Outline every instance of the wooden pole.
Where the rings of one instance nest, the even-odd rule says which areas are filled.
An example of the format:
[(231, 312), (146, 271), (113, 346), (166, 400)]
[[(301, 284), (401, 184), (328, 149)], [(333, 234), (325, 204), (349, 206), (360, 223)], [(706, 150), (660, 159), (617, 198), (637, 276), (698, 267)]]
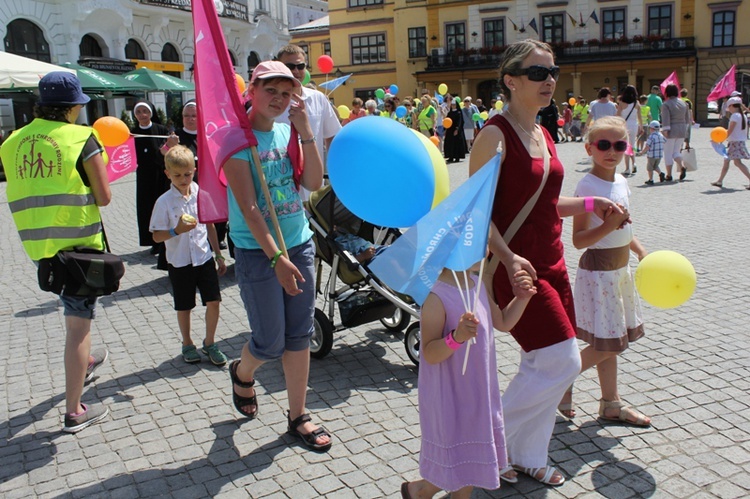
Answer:
[(283, 235), (281, 231), (277, 216), (266, 180), (263, 171), (262, 166), (256, 146), (251, 146), (251, 152), (256, 170), (267, 205), (269, 211), (276, 235), (276, 241), (282, 253), (287, 259), (289, 258)]

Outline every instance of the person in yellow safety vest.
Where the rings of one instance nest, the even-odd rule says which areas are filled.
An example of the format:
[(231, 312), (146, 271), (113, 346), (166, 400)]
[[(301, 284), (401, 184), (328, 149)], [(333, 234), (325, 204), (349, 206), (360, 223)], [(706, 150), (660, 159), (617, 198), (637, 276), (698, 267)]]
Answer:
[[(46, 75), (39, 82), (40, 99), (34, 110), (35, 118), (31, 123), (15, 132), (3, 143), (0, 154), (6, 172), (8, 204), (25, 250), (33, 262), (52, 257), (60, 251), (83, 246), (101, 250), (105, 248), (99, 207), (110, 203), (111, 194), (106, 171), (107, 157), (94, 129), (73, 124), (90, 98), (83, 93), (78, 78), (72, 73), (57, 71)], [(64, 308), (66, 331), (64, 362), (65, 366), (66, 404), (63, 432), (75, 433), (105, 418), (109, 412), (106, 406), (81, 404), (84, 385), (93, 379), (94, 370), (108, 358), (107, 349), (91, 350), (90, 325), (95, 313), (96, 298), (60, 295)]]
[(421, 97), (422, 108), (418, 116), (418, 125), (420, 132), (428, 138), (430, 138), (434, 133), (437, 120), (437, 111), (431, 104), (430, 96), (426, 94)]

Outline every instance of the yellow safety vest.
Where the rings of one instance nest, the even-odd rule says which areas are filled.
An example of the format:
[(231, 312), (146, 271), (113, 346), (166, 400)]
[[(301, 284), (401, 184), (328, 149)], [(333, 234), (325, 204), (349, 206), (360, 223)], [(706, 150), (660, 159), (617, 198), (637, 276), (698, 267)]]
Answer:
[[(35, 261), (54, 256), (59, 251), (81, 246), (103, 250), (105, 248), (100, 214), (90, 187), (85, 186), (76, 168), (76, 164), (86, 142), (93, 132), (98, 140), (98, 134), (92, 128), (36, 118), (32, 123), (10, 135), (0, 149), (0, 153), (6, 174), (8, 203), (25, 250), (31, 259)], [(108, 158), (103, 153), (105, 164)]]
[[(430, 130), (435, 127), (436, 117), (436, 111), (433, 106), (430, 105), (422, 110), (419, 114), (418, 119), (419, 126), (420, 130), (425, 131)], [(431, 109), (433, 114), (428, 115), (430, 112)]]

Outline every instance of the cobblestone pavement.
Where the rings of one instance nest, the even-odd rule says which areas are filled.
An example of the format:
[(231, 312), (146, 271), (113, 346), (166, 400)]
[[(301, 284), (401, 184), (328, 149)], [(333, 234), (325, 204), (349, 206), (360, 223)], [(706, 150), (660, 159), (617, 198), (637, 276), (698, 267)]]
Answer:
[[(22, 250), (8, 210), (4, 184), (0, 184), (0, 293), (0, 336), (7, 344), (0, 354), (0, 495), (7, 497), (284, 497), (295, 498), (398, 497), (400, 482), (418, 478), (419, 436), (416, 371), (406, 355), (401, 334), (390, 334), (378, 322), (336, 333), (333, 350), (325, 359), (312, 361), (308, 405), (315, 418), (336, 435), (329, 454), (310, 453), (285, 433), (286, 398), (279, 362), (269, 363), (258, 372), (260, 415), (256, 421), (243, 421), (231, 407), (229, 373), (206, 362), (189, 366), (180, 359), (180, 341), (166, 274), (155, 269), (155, 258), (137, 244), (132, 176), (113, 184), (114, 201), (103, 213), (113, 250), (123, 256), (128, 267), (119, 293), (101, 300), (93, 333), (93, 346), (105, 345), (112, 354), (84, 395), (84, 401), (104, 401), (112, 411), (107, 420), (74, 436), (61, 433), (64, 390), (62, 308), (56, 297), (37, 290), (34, 269)], [(579, 416), (570, 424), (558, 417), (549, 457), (570, 479), (561, 489), (547, 489), (525, 477), (496, 491), (476, 491), (473, 497), (746, 497), (750, 495), (750, 452), (748, 322), (749, 275), (747, 265), (750, 192), (744, 191), (745, 180), (733, 166), (722, 190), (708, 184), (717, 178), (721, 160), (708, 146), (708, 128), (694, 134), (701, 168), (684, 182), (645, 186), (645, 159), (639, 159), (639, 174), (629, 179), (635, 231), (649, 250), (672, 249), (689, 257), (698, 272), (698, 288), (692, 299), (679, 309), (661, 310), (645, 305), (647, 336), (622, 355), (620, 381), (623, 398), (653, 418), (653, 428), (643, 429), (597, 422), (599, 390), (594, 371), (585, 373), (575, 385)], [(224, 279), (218, 344), (232, 358), (237, 358), (248, 335), (247, 321), (231, 268)], [(582, 144), (558, 145), (567, 171), (563, 192), (569, 195), (587, 168)], [(517, 369), (518, 348), (509, 335), (497, 334), (498, 366), (502, 388)], [(566, 221), (564, 238), (572, 276), (580, 252), (570, 245), (570, 222)], [(466, 177), (468, 161), (450, 166), (452, 187)], [(202, 309), (193, 313), (196, 343), (202, 339)]]

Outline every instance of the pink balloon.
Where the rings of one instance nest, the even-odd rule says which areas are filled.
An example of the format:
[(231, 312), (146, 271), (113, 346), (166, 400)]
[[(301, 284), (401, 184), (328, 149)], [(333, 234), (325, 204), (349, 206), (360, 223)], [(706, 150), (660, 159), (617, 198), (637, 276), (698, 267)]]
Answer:
[(565, 123), (563, 118), (559, 118), (557, 121), (557, 125), (559, 126), (563, 126), (564, 124)]
[(317, 63), (318, 68), (322, 73), (326, 74), (330, 73), (333, 69), (334, 65), (334, 61), (329, 55), (323, 55), (318, 58)]

